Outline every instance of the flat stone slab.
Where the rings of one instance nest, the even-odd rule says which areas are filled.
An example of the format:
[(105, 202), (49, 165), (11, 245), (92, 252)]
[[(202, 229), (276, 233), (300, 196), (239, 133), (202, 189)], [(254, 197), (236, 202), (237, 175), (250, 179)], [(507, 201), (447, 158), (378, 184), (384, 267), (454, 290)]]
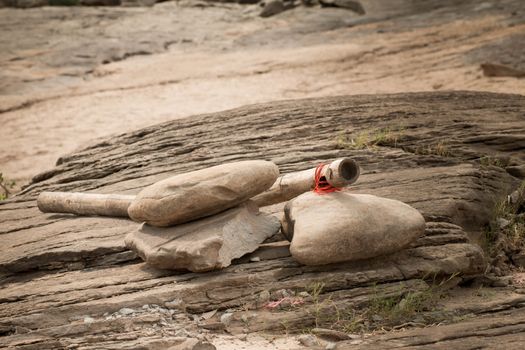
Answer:
[(261, 213), (256, 205), (249, 201), (241, 205), (216, 215), (181, 225), (162, 228), (155, 227), (144, 224), (137, 231), (129, 233), (125, 238), (126, 246), (137, 253), (142, 259), (152, 266), (163, 269), (180, 270), (189, 270), (195, 272), (201, 272), (225, 268), (230, 265), (232, 260), (243, 256), (256, 250), (263, 241), (279, 232), (280, 228), (280, 222), (276, 217)]

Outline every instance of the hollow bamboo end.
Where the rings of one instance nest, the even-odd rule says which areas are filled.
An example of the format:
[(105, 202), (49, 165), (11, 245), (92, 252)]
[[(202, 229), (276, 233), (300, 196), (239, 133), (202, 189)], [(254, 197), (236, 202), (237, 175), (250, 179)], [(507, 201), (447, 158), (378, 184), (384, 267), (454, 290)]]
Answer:
[(357, 162), (350, 158), (343, 158), (335, 161), (329, 164), (325, 172), (325, 176), (328, 183), (334, 187), (343, 187), (348, 186), (356, 182), (360, 175), (360, 168)]

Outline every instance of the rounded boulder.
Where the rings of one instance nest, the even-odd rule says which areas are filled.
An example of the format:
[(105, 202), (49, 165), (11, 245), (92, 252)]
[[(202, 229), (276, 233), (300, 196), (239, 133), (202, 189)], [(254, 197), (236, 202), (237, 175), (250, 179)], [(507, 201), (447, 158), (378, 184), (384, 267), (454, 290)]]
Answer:
[(320, 195), (312, 192), (308, 192), (297, 197), (285, 205), (285, 214), (282, 225), (283, 234), (291, 241), (290, 250), (293, 257), (302, 264), (309, 265), (319, 265), (371, 258), (396, 252), (406, 247), (425, 232), (425, 221), (419, 211), (400, 201), (363, 194), (352, 194), (344, 192), (337, 192)]

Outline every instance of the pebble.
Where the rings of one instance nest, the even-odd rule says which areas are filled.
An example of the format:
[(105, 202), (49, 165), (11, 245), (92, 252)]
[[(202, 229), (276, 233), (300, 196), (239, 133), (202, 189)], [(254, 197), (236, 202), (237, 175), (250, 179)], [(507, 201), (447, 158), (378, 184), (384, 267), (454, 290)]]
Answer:
[(185, 329), (181, 329), (179, 330), (175, 333), (176, 338), (177, 337), (190, 337), (192, 336), (191, 333), (190, 333)]
[(205, 320), (211, 319), (217, 312), (218, 311), (216, 308), (215, 310), (211, 310), (213, 311), (206, 312), (200, 315), (201, 318)]
[(349, 335), (343, 332), (338, 331), (336, 330), (321, 328), (315, 328), (311, 330), (312, 333), (321, 338), (332, 342), (347, 340), (351, 339)]
[(130, 315), (134, 313), (135, 311), (134, 309), (128, 308), (123, 308), (119, 310), (119, 313), (122, 315)]
[(504, 218), (499, 217), (499, 218), (496, 219), (496, 223), (499, 229), (504, 229), (510, 225), (510, 221)]
[(315, 336), (308, 334), (302, 334), (304, 335), (299, 335), (297, 338), (298, 342), (304, 346), (308, 347), (312, 347), (320, 345), (318, 340)]
[(220, 322), (227, 326), (231, 323), (233, 316), (233, 314), (231, 313), (224, 313), (220, 318)]
[(328, 343), (325, 348), (327, 350), (332, 350), (336, 349), (337, 345), (336, 343)]
[(380, 316), (376, 314), (372, 316), (372, 320), (378, 322), (383, 321), (383, 317)]
[(268, 302), (270, 300), (270, 296), (271, 296), (269, 291), (265, 290), (261, 292), (260, 291), (258, 299), (263, 302)]
[(95, 319), (91, 317), (87, 316), (83, 318), (84, 323), (85, 323), (89, 324), (95, 322)]
[(171, 301), (167, 302), (164, 303), (165, 307), (172, 309), (179, 309), (183, 307), (183, 300), (179, 298), (178, 298)]

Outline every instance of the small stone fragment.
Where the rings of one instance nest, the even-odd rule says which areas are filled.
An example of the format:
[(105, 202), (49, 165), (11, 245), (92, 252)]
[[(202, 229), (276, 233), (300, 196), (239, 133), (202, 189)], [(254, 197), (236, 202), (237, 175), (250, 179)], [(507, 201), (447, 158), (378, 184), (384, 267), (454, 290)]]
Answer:
[(84, 316), (83, 322), (89, 324), (95, 322), (95, 319), (91, 317), (87, 316), (85, 318)]
[(233, 316), (233, 314), (231, 313), (224, 313), (220, 318), (220, 322), (227, 326), (231, 323)]
[(317, 336), (323, 339), (331, 341), (340, 341), (347, 340), (351, 339), (346, 333), (330, 329), (320, 328), (313, 328), (311, 332)]
[(261, 302), (268, 302), (270, 300), (270, 296), (271, 296), (269, 291), (265, 290), (259, 293), (258, 301), (259, 300)]
[(372, 317), (372, 320), (376, 322), (380, 322), (383, 321), (383, 317), (379, 316), (381, 315), (374, 314)]
[(508, 200), (509, 204), (513, 205), (518, 211), (519, 213), (520, 206), (525, 205), (525, 192), (519, 190), (515, 190), (508, 196)]
[(183, 310), (184, 308), (184, 303), (182, 299), (178, 298), (171, 301), (165, 302), (164, 304), (166, 308), (171, 309), (179, 309)]
[(122, 315), (129, 315), (134, 313), (136, 311), (130, 308), (123, 308), (119, 310), (118, 313)]
[(200, 318), (206, 320), (210, 319), (216, 314), (218, 310), (216, 309), (208, 312), (206, 312), (200, 315)]
[(215, 331), (220, 330), (224, 330), (226, 325), (221, 322), (208, 322), (206, 323), (202, 323), (198, 325), (200, 327), (207, 330), (213, 330)]
[(510, 225), (510, 221), (504, 218), (497, 218), (496, 221), (497, 226), (499, 229), (503, 229), (509, 226)]
[(308, 334), (302, 334), (304, 335), (300, 335), (297, 337), (297, 341), (302, 345), (308, 347), (313, 347), (322, 345), (320, 341), (314, 335)]
[(326, 350), (333, 350), (337, 348), (337, 344), (335, 343), (328, 343), (325, 347)]

